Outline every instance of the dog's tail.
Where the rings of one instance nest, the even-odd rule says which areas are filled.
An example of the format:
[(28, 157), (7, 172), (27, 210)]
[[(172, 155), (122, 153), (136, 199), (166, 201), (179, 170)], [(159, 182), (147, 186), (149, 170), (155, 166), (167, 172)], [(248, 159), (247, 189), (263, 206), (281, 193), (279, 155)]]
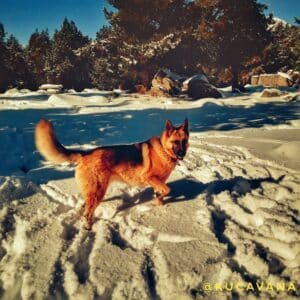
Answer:
[(36, 147), (42, 155), (46, 159), (55, 163), (71, 162), (75, 163), (79, 162), (79, 161), (82, 156), (83, 152), (79, 151), (68, 150), (60, 144), (55, 135), (52, 124), (50, 121), (43, 119), (38, 122), (38, 123), (35, 129), (35, 141)]

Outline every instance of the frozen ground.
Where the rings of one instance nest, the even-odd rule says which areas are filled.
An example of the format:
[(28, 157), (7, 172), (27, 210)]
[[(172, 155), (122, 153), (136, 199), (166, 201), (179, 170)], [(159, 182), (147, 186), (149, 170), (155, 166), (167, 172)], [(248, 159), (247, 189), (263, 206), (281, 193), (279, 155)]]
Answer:
[[(204, 99), (192, 102), (181, 100), (132, 95), (113, 98), (110, 93), (91, 90), (86, 92), (47, 96), (27, 91), (0, 94), (0, 299), (240, 299), (295, 299), (299, 298), (300, 257), (299, 212), (300, 200), (300, 149), (299, 94), (290, 92), (279, 98), (260, 98), (260, 92), (255, 90), (242, 96), (232, 96), (225, 90), (226, 98), (220, 100)], [(135, 142), (160, 133), (167, 118), (179, 124), (186, 116), (190, 119), (192, 133), (187, 158), (179, 164), (169, 180), (172, 191), (165, 207), (156, 207), (151, 204), (152, 191), (115, 184), (108, 191), (104, 201), (96, 211), (96, 222), (91, 232), (83, 230), (78, 211), (83, 201), (78, 192), (73, 176), (73, 168), (69, 165), (56, 165), (43, 161), (34, 148), (33, 139), (34, 126), (41, 117), (52, 121), (59, 138), (66, 146), (85, 149), (101, 145)]]

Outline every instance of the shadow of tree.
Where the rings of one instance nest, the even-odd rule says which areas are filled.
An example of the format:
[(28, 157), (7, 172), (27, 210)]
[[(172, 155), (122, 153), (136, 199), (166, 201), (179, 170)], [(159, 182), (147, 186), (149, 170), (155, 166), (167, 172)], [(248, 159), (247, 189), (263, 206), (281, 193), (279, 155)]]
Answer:
[(48, 99), (50, 96), (46, 94), (30, 95), (29, 95), (23, 94), (25, 95), (21, 95), (14, 97), (8, 97), (2, 96), (0, 97), (0, 101), (2, 100), (19, 101), (38, 101), (36, 100), (44, 101), (48, 100)]
[[(171, 119), (173, 123), (181, 123), (186, 116), (190, 119), (191, 132), (200, 132), (210, 130), (230, 130), (242, 128), (257, 127), (281, 124), (297, 118), (300, 110), (299, 102), (277, 103), (258, 103), (248, 108), (241, 106), (220, 106), (213, 103), (207, 103), (201, 107), (190, 109), (170, 109), (156, 108), (140, 110), (125, 110), (100, 113), (82, 114), (74, 113), (74, 108), (33, 109), (5, 110), (0, 110), (0, 142), (7, 145), (0, 150), (0, 155), (5, 158), (6, 162), (13, 162), (12, 167), (8, 168), (6, 163), (0, 165), (0, 175), (5, 176), (10, 175), (13, 169), (19, 168), (28, 171), (28, 177), (34, 169), (35, 179), (39, 177), (39, 172), (46, 172), (40, 168), (42, 159), (35, 149), (34, 142), (34, 127), (41, 118), (46, 118), (53, 122), (59, 140), (66, 146), (79, 147), (83, 145), (95, 146), (130, 143), (145, 140), (154, 135), (159, 135), (163, 129), (166, 119)], [(52, 170), (47, 178), (46, 173), (42, 176), (46, 182), (51, 179), (57, 179), (63, 176), (70, 177), (71, 173)]]

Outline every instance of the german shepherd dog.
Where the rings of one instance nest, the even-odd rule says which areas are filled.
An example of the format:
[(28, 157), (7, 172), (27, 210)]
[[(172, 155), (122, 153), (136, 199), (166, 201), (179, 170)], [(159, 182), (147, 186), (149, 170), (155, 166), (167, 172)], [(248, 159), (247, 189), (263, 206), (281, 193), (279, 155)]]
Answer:
[(121, 145), (100, 147), (89, 151), (71, 150), (65, 148), (57, 139), (50, 121), (42, 119), (37, 125), (35, 131), (35, 142), (37, 148), (44, 158), (55, 163), (71, 162), (77, 164), (75, 175), (76, 180), (85, 202), (83, 208), (86, 221), (85, 229), (91, 229), (93, 222), (93, 216), (95, 210), (102, 200), (109, 184), (115, 180), (122, 181), (130, 185), (145, 186), (149, 186), (153, 187), (155, 194), (154, 204), (159, 205), (163, 205), (163, 197), (169, 194), (170, 189), (165, 182), (175, 167), (178, 160), (182, 160), (186, 153), (188, 147), (189, 131), (188, 121), (187, 118), (181, 126), (174, 127), (171, 122), (167, 119), (165, 128), (161, 135), (157, 137), (153, 137), (144, 142), (127, 145)]

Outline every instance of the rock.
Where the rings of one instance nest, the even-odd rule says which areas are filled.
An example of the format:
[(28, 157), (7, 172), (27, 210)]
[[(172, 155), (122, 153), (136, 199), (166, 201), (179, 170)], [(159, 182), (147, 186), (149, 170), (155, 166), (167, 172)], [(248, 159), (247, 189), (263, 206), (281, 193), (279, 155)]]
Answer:
[(152, 81), (152, 86), (148, 94), (155, 96), (170, 96), (178, 95), (182, 93), (187, 93), (189, 97), (194, 99), (214, 97), (212, 98), (222, 98), (222, 94), (218, 90), (217, 88), (210, 84), (207, 78), (204, 74), (197, 74), (187, 79), (169, 71), (170, 70), (165, 69), (157, 72), (154, 77)]
[(144, 85), (140, 84), (139, 85), (135, 85), (135, 89), (137, 93), (141, 94), (145, 94), (147, 91), (147, 89)]
[(134, 86), (134, 82), (133, 79), (129, 78), (126, 78), (122, 80), (121, 81), (118, 88), (123, 91), (132, 92), (136, 91), (135, 90)]
[(22, 89), (21, 88), (20, 93), (25, 94), (29, 93), (32, 91), (28, 89)]
[(209, 82), (207, 78), (204, 74), (197, 74), (187, 79), (182, 83), (182, 88), (180, 89), (184, 92), (188, 91), (189, 85), (191, 82), (196, 80), (198, 81), (202, 81), (209, 84)]
[[(66, 93), (70, 93), (73, 94), (77, 93), (74, 89), (70, 89), (66, 91), (68, 92)], [(85, 91), (85, 90), (84, 89), (84, 91)]]
[(49, 88), (50, 89), (48, 89), (45, 91), (49, 94), (58, 94), (62, 91), (61, 90)]
[(276, 73), (278, 74), (266, 74), (256, 75), (251, 77), (251, 84), (254, 85), (261, 85), (267, 87), (277, 87), (281, 86), (284, 87), (288, 87), (292, 85), (293, 81), (292, 76), (286, 73), (280, 72)]
[(162, 90), (158, 87), (151, 87), (151, 89), (145, 93), (147, 94), (154, 97), (170, 97), (170, 94), (167, 92)]
[[(95, 88), (86, 88), (81, 92), (90, 93), (98, 93), (101, 91), (99, 89)], [(77, 92), (73, 89), (69, 91), (74, 91), (75, 93)]]
[(292, 100), (295, 101), (300, 101), (300, 94), (296, 94), (298, 95), (293, 96)]
[(251, 85), (258, 85), (259, 77), (259, 75), (255, 75), (251, 77)]
[(205, 81), (195, 78), (188, 83), (188, 91), (187, 89), (188, 96), (194, 99), (207, 98), (222, 98), (222, 94), (219, 92), (217, 88)]
[(8, 89), (4, 94), (4, 95), (9, 96), (14, 96), (20, 94), (19, 90), (16, 88), (11, 88), (13, 89)]
[(42, 90), (49, 90), (47, 89), (56, 90), (61, 90), (63, 89), (63, 85), (59, 84), (44, 84), (40, 86), (39, 89)]
[(290, 74), (293, 84), (293, 86), (299, 87), (300, 83), (300, 72), (296, 71), (293, 71), (291, 75)]
[(269, 88), (271, 89), (264, 89), (260, 96), (261, 97), (279, 97), (285, 94), (287, 94), (279, 90), (274, 88)]
[(176, 95), (180, 93), (181, 87), (181, 81), (179, 81), (183, 78), (167, 69), (164, 69), (159, 71), (155, 74), (153, 79), (151, 83), (152, 84), (152, 88), (154, 88), (154, 91), (160, 90), (165, 93), (172, 95)]
[(38, 92), (48, 94), (57, 94), (61, 93), (63, 89), (63, 85), (59, 84), (44, 84), (40, 86)]

